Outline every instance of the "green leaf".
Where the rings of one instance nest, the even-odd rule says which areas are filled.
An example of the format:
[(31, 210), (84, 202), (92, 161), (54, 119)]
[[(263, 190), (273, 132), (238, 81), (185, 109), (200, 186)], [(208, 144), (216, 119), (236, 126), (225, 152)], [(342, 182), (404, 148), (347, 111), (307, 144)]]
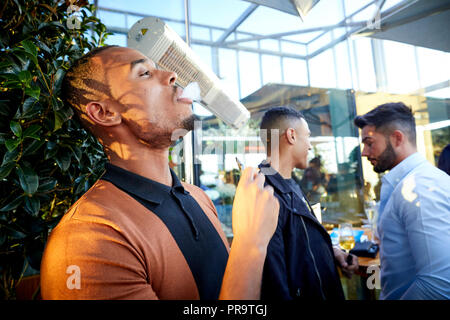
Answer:
[(47, 160), (56, 156), (58, 149), (59, 148), (50, 149), (46, 148), (48, 149), (45, 149), (44, 154), (44, 159)]
[(0, 115), (7, 116), (9, 115), (10, 103), (12, 103), (8, 100), (0, 100)]
[(84, 174), (80, 176), (75, 180), (75, 184), (73, 185), (77, 186), (75, 188), (74, 194), (77, 195), (83, 192), (84, 192), (85, 187), (85, 183), (87, 179), (87, 174)]
[(31, 73), (27, 70), (23, 70), (19, 72), (18, 76), (19, 80), (23, 83), (29, 84), (31, 82), (32, 78), (32, 77)]
[(0, 78), (7, 79), (5, 80), (12, 81), (20, 81), (19, 76), (13, 73), (2, 73), (1, 75), (0, 73)]
[(55, 111), (54, 110), (55, 119), (54, 130), (52, 131), (56, 131), (61, 128), (64, 123), (65, 122), (74, 115), (72, 109), (68, 108), (62, 108), (61, 110)]
[(54, 132), (61, 128), (64, 122), (64, 120), (60, 113), (56, 111), (54, 113), (54, 127), (53, 132)]
[(27, 166), (22, 166), (24, 167), (19, 166), (17, 169), (17, 173), (19, 178), (20, 184), (23, 190), (28, 194), (32, 194), (36, 192), (39, 185), (39, 180), (37, 175), (33, 169)]
[(26, 52), (30, 54), (35, 57), (37, 56), (37, 48), (34, 43), (28, 40), (25, 40), (21, 42), (21, 43)]
[(71, 157), (69, 152), (65, 152), (56, 157), (56, 161), (58, 165), (61, 169), (62, 171), (66, 171), (69, 168), (71, 160)]
[(77, 162), (80, 162), (81, 161), (82, 153), (81, 148), (77, 146), (68, 146), (72, 151), (72, 153)]
[(13, 133), (18, 137), (22, 137), (22, 129), (19, 123), (15, 121), (11, 121), (10, 123), (10, 127)]
[(4, 207), (0, 208), (0, 211), (8, 211), (16, 209), (22, 203), (24, 199), (24, 195), (22, 195), (16, 198), (6, 205)]
[(11, 162), (13, 162), (17, 160), (17, 156), (19, 155), (19, 151), (18, 149), (14, 149), (14, 150), (6, 152), (3, 158), (3, 162), (2, 162), (1, 166), (3, 166)]
[(0, 247), (4, 244), (7, 238), (7, 236), (5, 232), (3, 232), (3, 229), (2, 231), (0, 226)]
[(40, 208), (40, 199), (36, 196), (32, 196), (34, 197), (26, 197), (25, 200), (25, 208), (31, 215), (36, 216), (38, 215)]
[(15, 164), (16, 163), (12, 162), (0, 167), (0, 180), (1, 180), (7, 177), (10, 173), (13, 168), (14, 168)]
[(0, 62), (0, 70), (9, 70), (12, 65), (12, 62), (8, 60), (4, 60)]
[(45, 141), (43, 138), (41, 141), (35, 140), (28, 144), (25, 144), (24, 142), (24, 146), (23, 155), (31, 155), (35, 153), (45, 142)]
[[(52, 53), (50, 48), (47, 45), (47, 44), (41, 41), (39, 41), (38, 44), (39, 48), (45, 52), (49, 54), (51, 54)], [(38, 28), (39, 29), (41, 29), (41, 27), (49, 23), (41, 23)]]
[(52, 97), (52, 101), (53, 109), (57, 111), (60, 110), (62, 111), (59, 112), (62, 112), (62, 115), (60, 116), (64, 117), (65, 111), (66, 110), (61, 110), (64, 107), (64, 104), (60, 98), (54, 95)]
[(38, 87), (30, 87), (25, 89), (25, 94), (32, 97), (37, 100), (39, 99), (40, 95), (40, 88)]
[(41, 129), (42, 128), (41, 125), (36, 124), (34, 125), (29, 126), (31, 127), (26, 128), (24, 132), (23, 133), (23, 138), (29, 137), (37, 140), (40, 140), (40, 138), (37, 134)]
[(39, 104), (37, 99), (33, 97), (28, 97), (24, 102), (24, 103), (22, 107), (22, 113), (20, 113), (20, 107), (18, 110), (14, 118), (24, 118), (24, 119), (33, 117), (34, 116), (39, 112)]
[(53, 178), (46, 178), (41, 180), (40, 179), (39, 187), (37, 191), (40, 192), (46, 192), (51, 190), (54, 189), (57, 183), (57, 180)]
[(61, 86), (61, 84), (65, 74), (65, 72), (63, 68), (59, 68), (55, 75), (55, 86), (56, 88), (60, 88)]
[(5, 141), (5, 146), (7, 147), (8, 151), (12, 151), (17, 148), (17, 147), (20, 143), (20, 140), (18, 139), (9, 139)]

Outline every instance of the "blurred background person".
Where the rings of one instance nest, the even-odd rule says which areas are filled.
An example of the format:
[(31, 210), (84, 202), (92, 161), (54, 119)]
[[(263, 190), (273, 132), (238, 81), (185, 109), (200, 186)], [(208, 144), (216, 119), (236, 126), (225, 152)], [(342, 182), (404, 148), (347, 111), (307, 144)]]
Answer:
[(450, 144), (448, 144), (442, 151), (439, 158), (438, 163), (438, 168), (442, 170), (448, 174), (449, 176), (450, 174)]

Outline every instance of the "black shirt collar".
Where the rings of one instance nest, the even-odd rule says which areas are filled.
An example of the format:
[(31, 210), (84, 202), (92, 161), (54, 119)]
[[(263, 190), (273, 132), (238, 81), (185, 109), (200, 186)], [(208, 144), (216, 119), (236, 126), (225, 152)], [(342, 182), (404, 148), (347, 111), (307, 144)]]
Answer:
[(265, 159), (258, 167), (259, 167), (261, 171), (265, 176), (268, 181), (273, 187), (277, 189), (282, 193), (288, 193), (292, 192), (292, 189), (288, 182), (273, 168), (271, 166)]
[(184, 188), (180, 181), (172, 169), (170, 169), (172, 180), (172, 187), (165, 185), (139, 175), (117, 166), (107, 163), (105, 167), (106, 171), (101, 179), (111, 182), (119, 188), (127, 192), (153, 203), (160, 205), (169, 194), (175, 191), (186, 194), (189, 194)]

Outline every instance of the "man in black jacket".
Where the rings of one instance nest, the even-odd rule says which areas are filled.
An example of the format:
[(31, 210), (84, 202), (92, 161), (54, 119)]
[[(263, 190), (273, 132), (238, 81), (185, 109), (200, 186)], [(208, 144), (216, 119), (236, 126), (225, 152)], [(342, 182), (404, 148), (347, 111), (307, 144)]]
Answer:
[(343, 300), (344, 296), (337, 269), (338, 264), (346, 276), (350, 277), (358, 267), (357, 258), (351, 255), (350, 263), (346, 262), (348, 254), (337, 248), (332, 247), (330, 236), (316, 218), (307, 200), (304, 196), (299, 186), (291, 177), (293, 168), (304, 169), (308, 166), (307, 158), (311, 145), (309, 141), (310, 133), (307, 123), (301, 113), (289, 107), (276, 107), (266, 112), (261, 123), (261, 138), (265, 144), (268, 157), (260, 166), (261, 171), (266, 175), (266, 183), (274, 188), (274, 192), (280, 203), (279, 219), (277, 229), (269, 244), (264, 268), (261, 299), (281, 299), (285, 300), (300, 299)]

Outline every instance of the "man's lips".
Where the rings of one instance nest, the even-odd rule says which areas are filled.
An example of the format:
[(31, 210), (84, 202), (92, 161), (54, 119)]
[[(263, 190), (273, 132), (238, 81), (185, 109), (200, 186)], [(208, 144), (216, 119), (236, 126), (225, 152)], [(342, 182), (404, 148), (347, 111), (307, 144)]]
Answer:
[(181, 103), (190, 104), (194, 103), (193, 102), (191, 99), (187, 98), (178, 98), (177, 101)]
[(183, 89), (179, 87), (177, 87), (176, 90), (176, 98), (177, 102), (187, 104), (191, 104), (193, 103), (192, 99), (185, 97), (182, 98), (180, 97), (183, 93)]

